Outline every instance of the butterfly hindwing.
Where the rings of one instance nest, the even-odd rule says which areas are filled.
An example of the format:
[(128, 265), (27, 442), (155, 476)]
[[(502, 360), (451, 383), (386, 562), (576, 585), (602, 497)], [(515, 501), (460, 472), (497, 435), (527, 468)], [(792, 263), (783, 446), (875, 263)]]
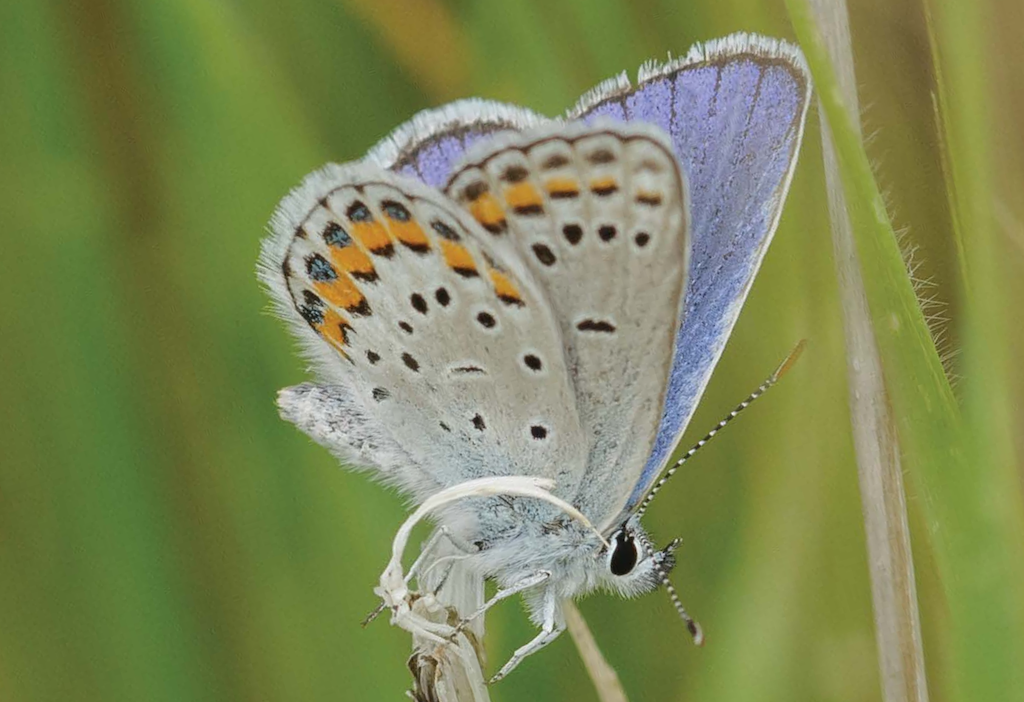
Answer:
[(595, 125), (567, 124), (496, 138), (468, 155), (466, 163), (454, 175), (445, 192), (474, 216), (495, 243), (523, 258), (543, 288), (561, 328), (586, 444), (580, 447), (590, 466), (601, 466), (601, 471), (591, 471), (572, 499), (600, 528), (623, 507), (652, 446), (661, 411), (680, 313), (688, 257), (686, 193), (682, 173), (664, 136), (646, 125)]
[[(367, 164), (329, 167), (315, 174), (283, 202), (273, 222), (274, 235), (265, 246), (261, 273), (284, 315), (292, 321), (325, 378), (360, 420), (346, 427), (335, 421), (330, 430), (295, 420), (322, 395), (292, 392), (282, 398), (286, 416), (323, 443), (334, 441), (337, 453), (348, 457), (352, 444), (380, 443), (388, 454), (375, 462), (364, 449), (356, 462), (376, 464), (384, 477), (421, 499), (437, 489), (483, 475), (545, 474), (570, 484), (579, 479), (583, 463), (578, 451), (581, 435), (558, 326), (530, 269), (493, 247), (479, 225), (433, 188)], [(399, 452), (410, 460), (409, 471), (394, 470), (391, 458)], [(358, 435), (369, 427), (377, 430), (370, 438)]]
[(368, 406), (348, 384), (317, 385), (312, 383), (305, 383), (300, 385), (283, 389), (278, 393), (278, 404), (282, 417), (294, 424), (306, 434), (331, 451), (338, 459), (351, 468), (372, 471), (384, 482), (395, 485), (414, 495), (431, 493), (439, 488), (437, 480), (414, 460), (378, 421)]
[(481, 140), (501, 133), (521, 131), (549, 120), (521, 107), (477, 99), (467, 99), (451, 103), (439, 108), (424, 110), (395, 130), (369, 152), (366, 161), (418, 179), (436, 188), (443, 188), (455, 168), (462, 160), (466, 151)]

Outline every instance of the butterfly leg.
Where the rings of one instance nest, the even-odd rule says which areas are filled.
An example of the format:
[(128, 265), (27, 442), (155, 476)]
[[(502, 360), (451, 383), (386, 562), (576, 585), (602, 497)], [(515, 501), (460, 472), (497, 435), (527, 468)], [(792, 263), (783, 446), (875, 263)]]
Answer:
[[(403, 579), (406, 584), (418, 575), (424, 564), (433, 553), (444, 537), (456, 549), (468, 555), (475, 552), (474, 548), (450, 532), (444, 525), (435, 530), (424, 544), (419, 555)], [(386, 607), (385, 601), (381, 600), (377, 607), (362, 621), (361, 625), (365, 627), (380, 615)], [(433, 590), (434, 596), (442, 588), (448, 576), (447, 571)], [(430, 563), (429, 569), (441, 561), (437, 560)], [(446, 556), (444, 560), (459, 558), (459, 556)], [(447, 568), (450, 572), (451, 563)]]
[(556, 639), (566, 628), (565, 620), (557, 601), (555, 592), (549, 588), (544, 594), (543, 607), (543, 621), (540, 633), (532, 640), (515, 651), (510, 659), (491, 679), (488, 683), (493, 684), (504, 678), (528, 656), (538, 651)]
[(483, 614), (497, 603), (514, 595), (536, 586), (546, 581), (552, 574), (548, 571), (539, 571), (538, 573), (528, 576), (506, 588), (498, 590), (495, 595), (475, 611), (460, 621), (449, 639), (454, 641), (456, 636), (469, 624)]
[[(447, 540), (454, 548), (469, 556), (477, 550), (452, 533), (447, 527), (442, 525), (435, 530), (424, 544), (419, 555), (405, 576), (405, 581), (407, 585), (413, 578), (417, 576), (424, 563), (433, 553), (443, 538)], [(446, 558), (457, 558), (448, 555)]]

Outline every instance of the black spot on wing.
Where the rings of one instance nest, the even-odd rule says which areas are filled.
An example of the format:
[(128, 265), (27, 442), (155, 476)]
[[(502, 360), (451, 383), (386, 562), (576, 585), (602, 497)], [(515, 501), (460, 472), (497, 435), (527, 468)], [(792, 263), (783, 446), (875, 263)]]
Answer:
[(508, 166), (501, 175), (501, 179), (509, 183), (516, 183), (526, 179), (528, 175), (528, 170), (519, 164)]
[(542, 205), (538, 203), (530, 203), (530, 204), (513, 207), (513, 213), (519, 216), (538, 216), (544, 214), (544, 209)]
[(428, 310), (427, 302), (420, 293), (415, 293), (411, 295), (410, 300), (411, 304), (415, 310), (421, 314), (425, 315)]
[(489, 186), (483, 181), (474, 181), (465, 187), (463, 191), (463, 195), (466, 200), (472, 201), (476, 200), (489, 190)]
[(546, 266), (552, 266), (556, 261), (555, 255), (547, 245), (538, 243), (533, 245), (532, 249), (539, 262)]
[(456, 242), (461, 240), (461, 236), (451, 227), (440, 220), (433, 220), (431, 223), (431, 228), (440, 236), (445, 240)]
[(361, 297), (358, 303), (352, 304), (345, 307), (347, 311), (357, 316), (368, 316), (372, 314), (372, 310), (366, 298), (367, 297)]
[(651, 207), (656, 207), (662, 205), (662, 199), (661, 195), (654, 193), (641, 193), (636, 196), (635, 200), (639, 204)]
[(608, 321), (589, 318), (581, 321), (576, 325), (579, 331), (601, 333), (614, 333), (616, 329), (615, 325)]
[(307, 273), (312, 280), (320, 282), (328, 282), (337, 279), (337, 273), (333, 266), (321, 255), (314, 253), (305, 259)]
[(336, 222), (331, 221), (325, 227), (322, 236), (326, 244), (337, 247), (344, 247), (352, 244), (352, 240), (349, 234)]
[(542, 168), (546, 170), (550, 170), (562, 167), (569, 164), (569, 159), (565, 154), (556, 153), (548, 157), (541, 165)]
[(381, 208), (384, 212), (386, 216), (395, 221), (402, 222), (406, 222), (411, 219), (411, 215), (408, 209), (400, 203), (390, 200), (386, 200), (381, 203)]
[(543, 366), (541, 359), (536, 354), (526, 354), (523, 358), (524, 363), (531, 371), (539, 372)]
[(372, 214), (368, 207), (362, 202), (357, 200), (350, 205), (346, 212), (346, 215), (351, 222), (368, 222), (373, 220)]
[(309, 290), (304, 290), (302, 294), (303, 300), (297, 307), (300, 314), (306, 322), (313, 326), (320, 326), (324, 321), (324, 312), (325, 304), (323, 300)]
[(492, 234), (498, 235), (507, 231), (508, 227), (507, 220), (504, 218), (495, 222), (481, 222), (481, 224), (485, 230)]

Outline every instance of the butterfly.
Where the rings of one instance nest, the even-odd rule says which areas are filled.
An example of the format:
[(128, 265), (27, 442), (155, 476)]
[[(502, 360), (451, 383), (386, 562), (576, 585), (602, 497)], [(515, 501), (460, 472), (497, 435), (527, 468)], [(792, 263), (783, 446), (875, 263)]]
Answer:
[(348, 465), (396, 488), (416, 503), (464, 481), (505, 476), (536, 476), (554, 479), (553, 493), (585, 515), (597, 533), (546, 502), (507, 495), (465, 499), (442, 510), (437, 518), (473, 573), (497, 582), (499, 599), (520, 592), (539, 631), (494, 677), (498, 680), (566, 628), (561, 603), (601, 587), (628, 597), (665, 585), (696, 639), (700, 634), (668, 583), (675, 543), (658, 550), (638, 521), (717, 363), (778, 223), (799, 151), (812, 86), (800, 51), (788, 43), (743, 34), (694, 47), (684, 59), (643, 66), (635, 86), (623, 75), (598, 85), (561, 119), (550, 119), (516, 106), (472, 99), (420, 113), (355, 163), (327, 166), (309, 176), (278, 205), (261, 256), (259, 276), (313, 363), (318, 381), (284, 389), (278, 397), (281, 414)]

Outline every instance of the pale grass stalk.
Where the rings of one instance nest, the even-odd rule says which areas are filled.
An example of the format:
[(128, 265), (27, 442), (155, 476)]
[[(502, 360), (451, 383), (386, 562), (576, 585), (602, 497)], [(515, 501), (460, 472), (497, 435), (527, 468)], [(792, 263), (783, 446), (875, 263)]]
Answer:
[(598, 694), (599, 702), (629, 702), (626, 694), (615, 671), (603, 656), (581, 613), (572, 601), (566, 600), (563, 605), (567, 626), (582, 660)]
[[(850, 412), (857, 461), (870, 574), (880, 676), (884, 702), (926, 702), (928, 698), (912, 555), (900, 461), (900, 453), (871, 320), (831, 133), (824, 112), (820, 110), (824, 165), (846, 341)], [(847, 109), (855, 116), (859, 113), (847, 12), (844, 0), (810, 0), (810, 5), (836, 71)]]

